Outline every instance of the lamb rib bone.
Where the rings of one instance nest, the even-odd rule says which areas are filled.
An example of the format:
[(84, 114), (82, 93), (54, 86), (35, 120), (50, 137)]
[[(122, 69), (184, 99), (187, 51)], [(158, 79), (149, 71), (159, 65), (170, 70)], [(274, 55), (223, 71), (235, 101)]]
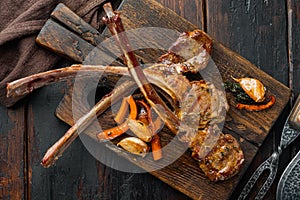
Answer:
[(83, 131), (92, 123), (95, 116), (95, 115), (99, 115), (103, 113), (106, 109), (110, 107), (112, 100), (117, 101), (123, 97), (124, 96), (129, 95), (127, 94), (131, 91), (127, 89), (134, 86), (134, 82), (130, 81), (125, 81), (124, 83), (116, 88), (110, 93), (103, 97), (89, 112), (83, 116), (78, 120), (75, 123), (57, 142), (48, 149), (45, 155), (42, 160), (41, 164), (45, 167), (49, 167), (54, 164), (57, 159), (61, 156), (64, 151), (77, 137), (80, 133), (78, 130)]
[[(118, 43), (121, 50), (125, 57), (127, 66), (128, 66), (129, 72), (147, 101), (154, 110), (160, 117), (164, 121), (167, 126), (173, 133), (177, 134), (181, 126), (183, 126), (180, 121), (174, 113), (169, 109), (165, 103), (159, 96), (153, 87), (149, 82), (146, 77), (134, 53), (133, 52), (130, 44), (124, 29), (119, 13), (114, 12), (112, 7), (110, 3), (106, 3), (103, 7), (107, 15), (107, 18), (103, 18), (103, 21), (107, 24), (110, 31), (114, 36), (117, 43)], [(189, 130), (189, 126), (184, 128), (180, 130), (185, 130), (185, 131)]]
[[(126, 67), (116, 66), (89, 65), (75, 64), (69, 67), (51, 70), (26, 77), (16, 80), (7, 84), (7, 97), (13, 97), (24, 96), (32, 92), (37, 89), (48, 85), (54, 83), (70, 79), (72, 79), (89, 76), (94, 77), (100, 73), (104, 75), (125, 76), (130, 76)], [(145, 69), (144, 71), (149, 81), (155, 85), (160, 88), (172, 98), (174, 102), (182, 100), (184, 94), (189, 88), (189, 80), (184, 76), (175, 74), (172, 72), (166, 70), (170, 69), (166, 67), (166, 64), (154, 64), (154, 65)]]
[[(109, 94), (104, 97), (85, 115), (78, 120), (65, 134), (61, 139), (56, 142), (53, 146), (49, 148), (42, 160), (41, 164), (45, 167), (49, 167), (54, 164), (56, 160), (60, 157), (66, 148), (76, 139), (78, 135), (88, 127), (92, 122), (94, 116), (102, 114), (105, 110), (109, 108), (112, 99), (116, 100), (116, 101), (126, 95), (130, 88), (132, 88), (136, 83), (132, 81), (127, 81), (120, 86), (116, 88)], [(47, 78), (51, 77), (51, 80), (59, 81), (64, 80), (71, 76), (76, 76), (80, 70), (84, 70), (84, 72), (92, 72), (92, 73), (82, 73), (86, 75), (93, 76), (93, 73), (98, 75), (100, 71), (101, 72), (108, 72), (114, 74), (125, 75), (129, 76), (128, 69), (123, 67), (101, 66), (87, 66), (81, 67), (81, 65), (73, 65), (73, 66), (66, 68), (48, 71), (18, 80), (9, 84), (9, 94), (11, 95), (16, 94), (23, 95), (27, 92), (31, 92), (33, 87), (35, 89), (45, 85), (51, 83), (51, 81), (47, 81)], [(145, 69), (154, 82), (160, 80), (157, 85), (165, 91), (171, 92), (171, 94), (176, 94), (176, 90), (169, 84), (165, 84), (168, 82), (163, 80), (164, 77), (157, 78), (159, 77), (155, 75), (151, 75), (151, 72), (158, 72), (155, 65), (151, 67), (146, 69)], [(185, 89), (189, 88), (189, 81), (179, 74), (178, 76), (173, 76), (179, 78), (177, 83), (182, 86), (186, 85)], [(163, 64), (158, 64), (157, 66), (163, 66)], [(185, 92), (186, 91), (182, 91), (182, 97)], [(30, 85), (30, 90), (28, 89), (28, 85)], [(174, 84), (175, 79), (172, 79)]]

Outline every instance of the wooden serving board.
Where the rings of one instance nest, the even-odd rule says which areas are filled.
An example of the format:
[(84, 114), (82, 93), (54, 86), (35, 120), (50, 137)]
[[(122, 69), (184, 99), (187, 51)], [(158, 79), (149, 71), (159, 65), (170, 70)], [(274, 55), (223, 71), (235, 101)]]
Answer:
[[(197, 162), (190, 157), (190, 152), (188, 151), (173, 163), (159, 170), (149, 172), (166, 183), (194, 199), (228, 199), (231, 195), (243, 175), (278, 117), (289, 100), (290, 92), (288, 88), (265, 73), (239, 55), (224, 46), (217, 41), (213, 40), (212, 58), (219, 70), (224, 81), (231, 80), (231, 76), (238, 77), (254, 77), (262, 81), (268, 89), (271, 94), (275, 95), (277, 100), (274, 106), (270, 109), (258, 112), (250, 112), (242, 110), (238, 110), (234, 107), (236, 103), (231, 94), (228, 94), (228, 101), (230, 105), (230, 109), (227, 115), (223, 132), (231, 134), (239, 140), (245, 155), (245, 163), (241, 170), (237, 175), (226, 181), (214, 183), (207, 179), (198, 167)], [(181, 32), (197, 29), (194, 25), (177, 15), (172, 11), (151, 0), (125, 0), (120, 8), (124, 25), (126, 30), (145, 27), (158, 27), (167, 28)], [(68, 56), (77, 62), (84, 62), (85, 55), (89, 53), (103, 38), (97, 31), (87, 27), (92, 34), (87, 37), (73, 30), (71, 35), (69, 30), (61, 28), (55, 21), (49, 20), (41, 32), (38, 39), (39, 43), (57, 52)], [(72, 101), (72, 90), (69, 91), (61, 102), (57, 109), (56, 115), (62, 120), (71, 125), (73, 124)], [(113, 144), (104, 144), (113, 151), (132, 162), (138, 166), (147, 169), (147, 165), (161, 165), (161, 162), (155, 162), (149, 157), (142, 159), (137, 158), (121, 150)], [(153, 62), (159, 57), (161, 52), (145, 49), (137, 52), (141, 59), (146, 62)], [(110, 109), (98, 118), (101, 128), (107, 128), (115, 126)], [(110, 88), (117, 81), (118, 77), (103, 77), (102, 87)], [(172, 139), (172, 134), (168, 129), (164, 128), (160, 133), (163, 143), (166, 143)], [(63, 34), (69, 34), (68, 37), (64, 37), (63, 41), (56, 40), (57, 47), (52, 42), (51, 37), (58, 38)], [(173, 155), (164, 155), (165, 160), (170, 159)], [(87, 101), (87, 99), (80, 99), (77, 101)], [(95, 139), (95, 134), (90, 136)], [(74, 40), (77, 45), (74, 48)], [(68, 27), (73, 26), (68, 23)], [(86, 110), (82, 110), (83, 115)], [(173, 154), (177, 152), (175, 148)], [(82, 25), (83, 22), (77, 22)], [(83, 83), (82, 90), (85, 87)], [(156, 44), (159, 48), (159, 43)], [(60, 11), (63, 10), (61, 6)]]

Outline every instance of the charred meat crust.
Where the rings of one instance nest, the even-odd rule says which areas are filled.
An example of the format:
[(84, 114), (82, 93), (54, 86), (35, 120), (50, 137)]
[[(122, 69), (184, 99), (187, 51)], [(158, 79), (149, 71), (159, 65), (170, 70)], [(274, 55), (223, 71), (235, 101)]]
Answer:
[(194, 139), (191, 145), (192, 153), (193, 158), (199, 161), (199, 166), (208, 178), (212, 181), (226, 180), (238, 173), (244, 161), (244, 155), (242, 150), (238, 142), (233, 136), (229, 134), (225, 134), (221, 133), (217, 134), (210, 131), (204, 130), (205, 131), (200, 131)]

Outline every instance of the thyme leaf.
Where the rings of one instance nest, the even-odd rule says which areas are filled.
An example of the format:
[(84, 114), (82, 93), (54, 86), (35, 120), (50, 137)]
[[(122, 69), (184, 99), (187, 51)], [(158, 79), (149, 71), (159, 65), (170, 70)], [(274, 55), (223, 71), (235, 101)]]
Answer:
[(226, 90), (232, 92), (235, 97), (236, 101), (240, 103), (247, 104), (255, 104), (255, 101), (251, 99), (251, 97), (245, 93), (243, 89), (242, 88), (239, 83), (235, 83), (229, 82), (228, 81), (224, 83), (224, 86)]

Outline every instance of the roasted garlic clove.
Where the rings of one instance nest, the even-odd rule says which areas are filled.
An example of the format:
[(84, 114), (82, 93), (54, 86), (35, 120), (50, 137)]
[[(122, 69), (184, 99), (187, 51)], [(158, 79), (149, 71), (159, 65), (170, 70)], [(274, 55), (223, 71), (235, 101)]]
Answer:
[(238, 82), (247, 95), (248, 95), (256, 102), (260, 102), (264, 101), (265, 97), (265, 93), (266, 89), (263, 84), (259, 80), (252, 78), (243, 78), (237, 79), (233, 77), (232, 78), (237, 82)]
[(117, 145), (122, 147), (124, 149), (131, 153), (138, 155), (143, 157), (146, 156), (147, 152), (149, 151), (149, 147), (148, 146), (145, 142), (138, 138), (134, 137), (128, 137), (126, 138), (121, 140)]
[(128, 126), (131, 131), (140, 139), (146, 142), (150, 142), (152, 138), (152, 133), (149, 127), (143, 122), (139, 120), (135, 120), (129, 119), (128, 122)]

